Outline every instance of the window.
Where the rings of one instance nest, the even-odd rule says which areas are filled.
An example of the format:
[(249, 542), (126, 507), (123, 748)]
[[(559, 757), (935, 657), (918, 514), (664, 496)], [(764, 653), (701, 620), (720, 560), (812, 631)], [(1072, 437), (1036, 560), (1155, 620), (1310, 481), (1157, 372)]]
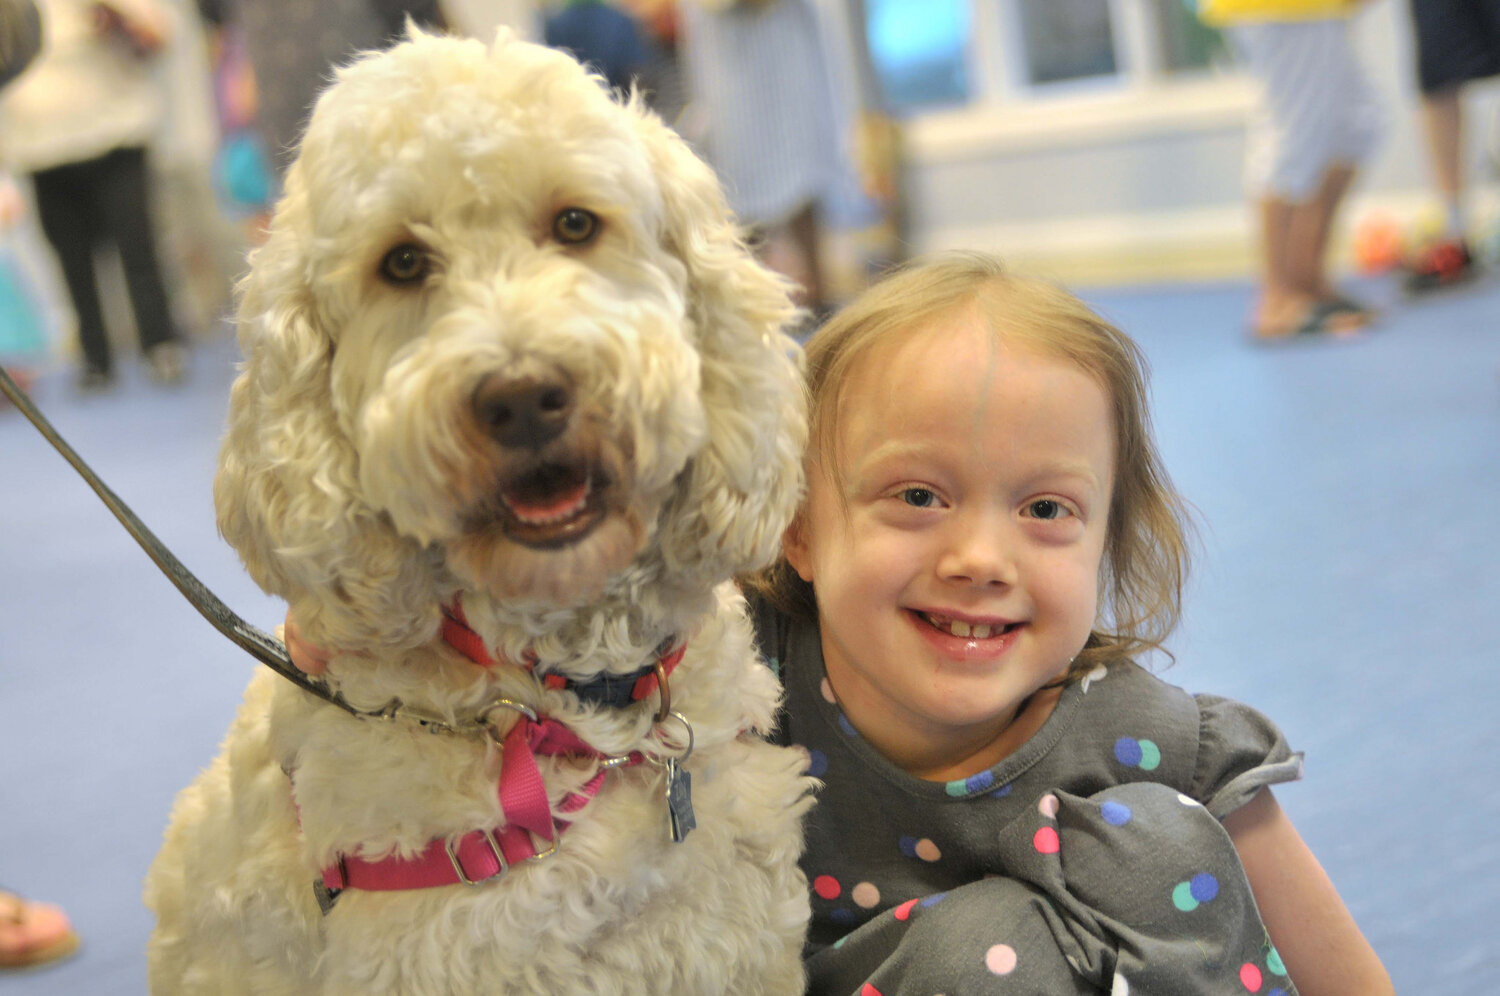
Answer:
[(1196, 18), (1196, 0), (863, 0), (864, 26), (872, 62), (884, 96), (893, 110), (909, 112), (959, 105), (1027, 99), (1073, 81), (1095, 81), (1090, 85), (1115, 86), (1175, 74), (1199, 72), (1227, 58), (1223, 39)]
[(1025, 78), (1034, 85), (1117, 73), (1114, 32), (1108, 0), (1018, 0), (1022, 41), (1027, 70)]
[(1156, 41), (1161, 57), (1161, 69), (1170, 72), (1202, 69), (1227, 62), (1229, 58), (1228, 48), (1221, 33), (1205, 25), (1196, 17), (1194, 0), (1151, 0), (1152, 20), (1157, 31)]
[(970, 33), (969, 0), (865, 0), (866, 30), (871, 55), (884, 96), (890, 107), (905, 109), (966, 102), (971, 97), (966, 64)]

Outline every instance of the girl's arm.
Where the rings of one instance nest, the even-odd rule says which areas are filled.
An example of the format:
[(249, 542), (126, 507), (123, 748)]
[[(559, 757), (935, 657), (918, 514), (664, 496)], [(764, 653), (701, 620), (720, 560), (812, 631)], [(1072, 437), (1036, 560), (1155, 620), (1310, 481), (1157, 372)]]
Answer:
[(1395, 993), (1388, 974), (1337, 893), (1336, 889), (1268, 788), (1222, 821), (1241, 859), (1261, 915), (1287, 971), (1302, 996), (1346, 996), (1352, 992), (1367, 996), (1390, 996)]

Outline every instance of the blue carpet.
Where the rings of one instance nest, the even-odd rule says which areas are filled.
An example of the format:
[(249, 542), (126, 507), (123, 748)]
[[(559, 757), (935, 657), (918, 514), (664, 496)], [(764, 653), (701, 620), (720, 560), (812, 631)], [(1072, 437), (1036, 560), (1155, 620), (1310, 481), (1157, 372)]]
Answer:
[[(1277, 792), (1405, 994), (1472, 996), (1500, 974), (1500, 797), (1481, 780), (1493, 766), (1500, 670), (1494, 632), (1500, 607), (1500, 288), (1492, 283), (1416, 304), (1393, 303), (1379, 329), (1361, 340), (1254, 348), (1237, 331), (1249, 297), (1243, 285), (1092, 293), (1090, 300), (1139, 339), (1154, 364), (1156, 425), (1171, 469), (1202, 517), (1201, 550), (1169, 681), (1242, 699), (1270, 714), (1307, 755), (1307, 780)], [(38, 973), (0, 976), (0, 993), (144, 993), (144, 944), (151, 925), (138, 894), (175, 794), (211, 759), (254, 664), (197, 617), (79, 479), (13, 411), (0, 414), (0, 883), (67, 908), (85, 941), (74, 960)], [(235, 352), (227, 336), (199, 347), (187, 386), (156, 390), (132, 372), (106, 397), (76, 398), (61, 374), (43, 380), (37, 398), (61, 431), (190, 568), (243, 616), (269, 629), (284, 609), (254, 588), (214, 529), (210, 489)]]

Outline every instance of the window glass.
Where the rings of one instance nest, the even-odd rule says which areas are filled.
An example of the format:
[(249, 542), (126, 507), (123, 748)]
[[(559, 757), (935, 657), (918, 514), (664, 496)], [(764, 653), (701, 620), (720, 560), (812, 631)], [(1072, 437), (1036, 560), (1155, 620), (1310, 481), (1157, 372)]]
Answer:
[(969, 0), (864, 0), (867, 35), (871, 57), (886, 103), (894, 109), (910, 109), (966, 102), (971, 94), (966, 66), (967, 48), (970, 31)]
[(1170, 72), (1201, 69), (1228, 61), (1228, 53), (1224, 38), (1219, 32), (1203, 24), (1196, 15), (1196, 0), (1150, 0), (1162, 62), (1161, 69)]
[(1019, 9), (1023, 41), (1027, 59), (1027, 78), (1033, 85), (1117, 73), (1114, 32), (1107, 0), (1016, 0)]

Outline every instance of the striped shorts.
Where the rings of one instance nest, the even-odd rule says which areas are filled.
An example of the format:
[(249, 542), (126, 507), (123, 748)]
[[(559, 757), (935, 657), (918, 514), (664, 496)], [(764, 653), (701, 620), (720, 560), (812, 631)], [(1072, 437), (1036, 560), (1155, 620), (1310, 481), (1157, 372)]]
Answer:
[(1384, 129), (1383, 110), (1376, 92), (1357, 60), (1346, 18), (1324, 20), (1244, 24), (1228, 29), (1249, 73), (1261, 87), (1261, 98), (1247, 134), (1246, 187), (1255, 197), (1273, 196), (1296, 203), (1312, 198), (1328, 169), (1335, 165), (1358, 166), (1375, 151)]

